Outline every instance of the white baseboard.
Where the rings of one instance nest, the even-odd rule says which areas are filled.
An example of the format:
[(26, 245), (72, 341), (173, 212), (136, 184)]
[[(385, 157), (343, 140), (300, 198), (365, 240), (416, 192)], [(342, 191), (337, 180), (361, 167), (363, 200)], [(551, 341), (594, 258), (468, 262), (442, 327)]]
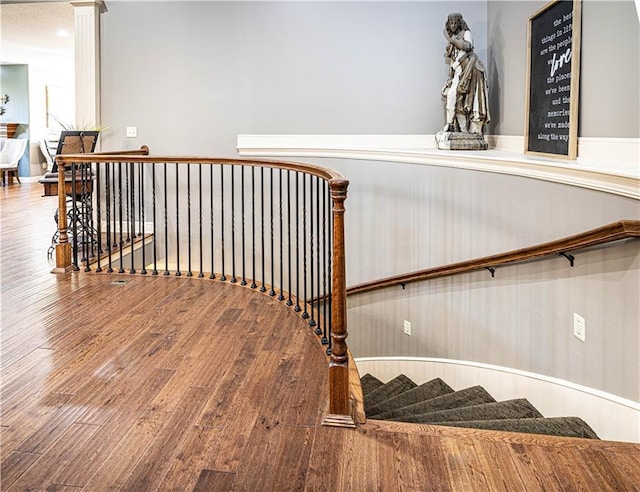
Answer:
[(456, 391), (470, 386), (481, 385), (497, 400), (504, 400), (516, 398), (527, 398), (545, 417), (566, 416), (578, 416), (588, 423), (601, 439), (617, 441), (640, 443), (640, 403), (625, 399), (608, 393), (555, 378), (505, 367), (485, 364), (469, 361), (414, 357), (372, 357), (355, 359), (361, 377), (368, 372), (385, 382), (400, 374), (404, 374), (419, 384), (439, 376)]

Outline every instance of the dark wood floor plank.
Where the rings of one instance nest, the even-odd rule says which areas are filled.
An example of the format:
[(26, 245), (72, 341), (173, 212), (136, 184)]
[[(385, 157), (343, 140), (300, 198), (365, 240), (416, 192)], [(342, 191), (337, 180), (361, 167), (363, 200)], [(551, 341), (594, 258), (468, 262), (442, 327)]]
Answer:
[(235, 473), (212, 471), (214, 470), (202, 470), (199, 476), (196, 484), (192, 492), (227, 492), (232, 490), (232, 485), (235, 478)]
[(209, 396), (209, 391), (204, 388), (190, 388), (186, 393), (178, 408), (172, 413), (166, 424), (154, 438), (150, 445), (144, 452), (139, 461), (123, 485), (124, 490), (156, 490), (162, 482), (165, 475), (169, 470), (170, 464), (183, 449), (185, 440), (184, 435), (186, 431), (195, 425), (195, 420), (201, 411)]

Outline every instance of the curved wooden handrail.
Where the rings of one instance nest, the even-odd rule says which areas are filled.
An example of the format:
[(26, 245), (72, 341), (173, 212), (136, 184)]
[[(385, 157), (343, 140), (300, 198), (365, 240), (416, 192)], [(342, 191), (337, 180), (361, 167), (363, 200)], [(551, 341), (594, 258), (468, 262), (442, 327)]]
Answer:
[(112, 152), (85, 154), (65, 154), (57, 157), (58, 166), (63, 166), (73, 163), (89, 163), (117, 161), (123, 163), (147, 163), (190, 164), (194, 165), (201, 164), (213, 164), (236, 165), (259, 167), (269, 167), (286, 170), (299, 171), (319, 177), (328, 181), (346, 181), (345, 177), (340, 173), (328, 168), (311, 164), (286, 161), (230, 158), (215, 158), (192, 156), (160, 156), (140, 155), (139, 149), (137, 154), (116, 154)]
[(513, 263), (538, 259), (548, 256), (560, 254), (585, 248), (630, 238), (640, 237), (640, 220), (621, 220), (601, 227), (553, 241), (529, 247), (489, 256), (399, 275), (357, 285), (347, 288), (347, 295), (361, 293), (392, 286), (475, 271)]

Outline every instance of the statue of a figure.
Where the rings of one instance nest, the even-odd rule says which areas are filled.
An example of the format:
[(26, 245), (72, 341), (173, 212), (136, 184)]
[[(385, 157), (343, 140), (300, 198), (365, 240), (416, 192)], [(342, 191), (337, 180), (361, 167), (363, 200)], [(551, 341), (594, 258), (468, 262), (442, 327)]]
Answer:
[(484, 66), (473, 51), (473, 43), (471, 31), (460, 13), (450, 13), (448, 17), (443, 34), (447, 40), (447, 45), (445, 51), (445, 60), (450, 66), (448, 79), (442, 90), (442, 96), (445, 102), (446, 112), (446, 124), (442, 132), (458, 132), (482, 135), (484, 125), (488, 123), (490, 119), (488, 105), (486, 74)]

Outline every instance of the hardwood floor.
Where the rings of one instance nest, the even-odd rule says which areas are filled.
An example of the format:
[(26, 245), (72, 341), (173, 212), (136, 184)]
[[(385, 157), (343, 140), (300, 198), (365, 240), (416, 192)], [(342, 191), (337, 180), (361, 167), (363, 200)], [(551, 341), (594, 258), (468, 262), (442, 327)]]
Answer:
[(640, 490), (640, 445), (375, 421), (370, 421), (354, 430), (319, 426), (327, 395), (326, 360), (316, 338), (301, 319), (277, 300), (246, 288), (216, 281), (170, 277), (80, 273), (53, 275), (46, 254), (54, 227), (55, 198), (43, 198), (38, 183), (22, 183), (0, 188), (1, 264), (1, 490), (112, 491), (224, 491), (231, 490), (276, 491), (509, 490)]

